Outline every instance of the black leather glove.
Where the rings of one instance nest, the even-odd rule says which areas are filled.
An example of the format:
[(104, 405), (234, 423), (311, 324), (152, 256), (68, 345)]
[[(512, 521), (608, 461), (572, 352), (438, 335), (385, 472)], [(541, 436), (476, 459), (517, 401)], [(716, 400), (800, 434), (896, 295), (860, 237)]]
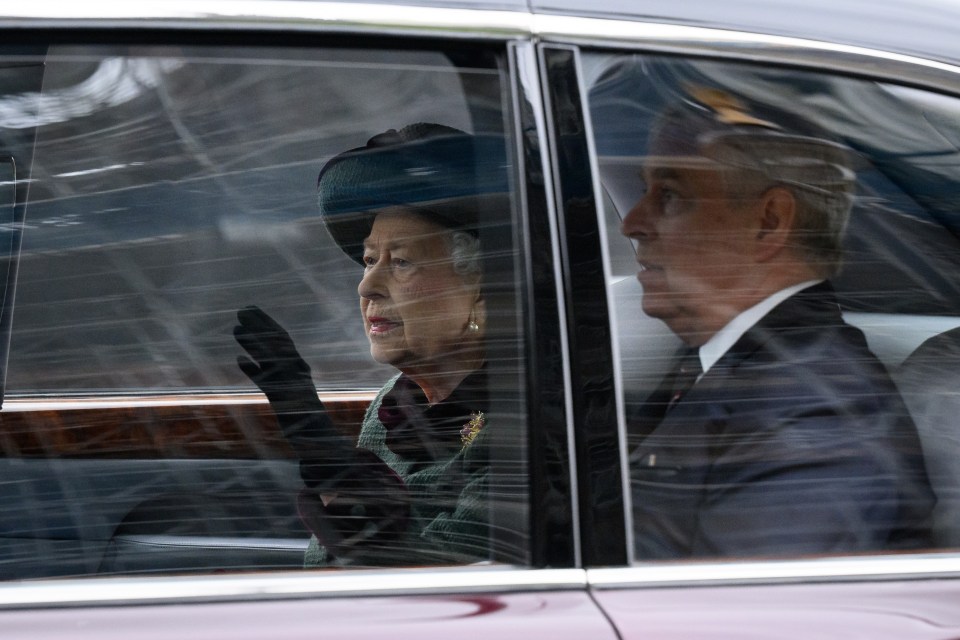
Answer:
[(301, 458), (301, 474), (307, 486), (312, 488), (329, 489), (347, 472), (354, 461), (356, 450), (352, 442), (334, 427), (322, 402), (318, 397), (309, 366), (301, 357), (288, 333), (268, 315), (258, 308), (251, 305), (237, 312), (239, 325), (234, 328), (235, 338), (251, 357), (238, 356), (238, 366), (265, 394), (271, 405), (284, 436)]
[(298, 497), (298, 510), (301, 519), (331, 555), (342, 560), (359, 560), (372, 565), (396, 564), (397, 541), (407, 529), (410, 509), (410, 496), (402, 479), (372, 452), (358, 449), (352, 469), (339, 479), (335, 495), (324, 503), (324, 498), (317, 491), (303, 490)]
[[(261, 390), (270, 402), (284, 436), (300, 457), (300, 474), (307, 488), (298, 499), (301, 518), (333, 555), (344, 558), (374, 542), (389, 543), (405, 530), (409, 506), (409, 497), (404, 483), (389, 466), (369, 451), (357, 449), (352, 441), (334, 427), (316, 390), (309, 367), (299, 354), (289, 334), (267, 314), (255, 306), (242, 308), (237, 314), (239, 324), (234, 329), (235, 338), (250, 357), (238, 356), (238, 366)], [(333, 496), (324, 506), (322, 494)]]

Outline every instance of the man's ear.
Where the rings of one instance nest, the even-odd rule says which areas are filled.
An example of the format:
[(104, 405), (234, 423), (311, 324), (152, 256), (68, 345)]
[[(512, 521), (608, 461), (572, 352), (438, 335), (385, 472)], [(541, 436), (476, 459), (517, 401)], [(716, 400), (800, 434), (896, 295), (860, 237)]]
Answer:
[(787, 188), (780, 186), (776, 186), (767, 190), (761, 197), (757, 204), (758, 222), (756, 241), (757, 260), (761, 262), (768, 261), (781, 253), (789, 244), (797, 213), (797, 204), (794, 194)]

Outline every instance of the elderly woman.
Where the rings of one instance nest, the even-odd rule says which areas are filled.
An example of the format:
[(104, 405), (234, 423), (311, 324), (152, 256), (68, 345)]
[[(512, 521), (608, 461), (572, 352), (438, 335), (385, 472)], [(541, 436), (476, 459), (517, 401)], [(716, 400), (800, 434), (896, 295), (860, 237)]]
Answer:
[(306, 565), (347, 564), (374, 566), (475, 561), (485, 558), (488, 544), (485, 494), (488, 469), (484, 427), (487, 398), (484, 339), (486, 322), (478, 226), (483, 210), (506, 207), (505, 153), (501, 138), (474, 136), (441, 125), (419, 124), (375, 136), (363, 147), (336, 156), (322, 168), (318, 182), (319, 205), (327, 230), (345, 253), (364, 267), (358, 288), (361, 314), (373, 359), (395, 367), (401, 372), (387, 383), (367, 410), (357, 444), (349, 443), (332, 427), (310, 377), (310, 370), (283, 329), (254, 306), (240, 311), (235, 335), (252, 359), (239, 358), (241, 369), (265, 392), (287, 438), (299, 453), (305, 488), (299, 499), (301, 517), (314, 534), (306, 559)]

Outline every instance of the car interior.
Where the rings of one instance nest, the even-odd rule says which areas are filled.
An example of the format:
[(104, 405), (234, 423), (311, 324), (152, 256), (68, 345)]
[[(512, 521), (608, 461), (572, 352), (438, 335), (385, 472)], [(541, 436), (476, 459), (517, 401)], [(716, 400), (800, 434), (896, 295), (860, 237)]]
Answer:
[[(301, 569), (310, 535), (297, 513), (296, 497), (302, 487), (296, 454), (284, 440), (266, 400), (239, 371), (233, 332), (238, 308), (255, 303), (276, 314), (300, 345), (334, 424), (354, 439), (374, 393), (395, 371), (371, 360), (357, 305), (358, 268), (327, 237), (316, 215), (316, 175), (326, 158), (427, 113), (468, 130), (502, 132), (504, 124), (499, 62), (469, 47), (397, 51), (355, 48), (246, 48), (186, 46), (135, 47), (61, 44), (47, 50), (0, 50), (0, 100), (27, 105), (22, 126), (6, 123), (0, 138), (0, 237), (6, 275), (0, 311), (0, 376), (5, 394), (0, 421), (0, 580), (88, 575)], [(502, 249), (488, 258), (492, 370), (501, 388), (496, 411), (514, 421), (524, 414), (516, 380), (522, 375), (515, 277), (514, 229), (508, 218), (484, 225), (484, 242)], [(507, 488), (501, 492), (501, 543), (491, 542), (492, 557), (521, 558), (526, 519), (523, 480), (523, 428), (504, 429), (504, 458), (495, 462)], [(397, 94), (371, 107), (366, 97), (388, 86)]]
[[(619, 234), (620, 221), (628, 208), (629, 182), (639, 173), (643, 148), (627, 148), (624, 140), (640, 141), (660, 103), (682, 93), (678, 87), (691, 81), (719, 87), (774, 107), (791, 117), (809, 117), (817, 107), (817, 125), (856, 152), (858, 189), (844, 240), (844, 265), (834, 282), (845, 320), (863, 331), (870, 347), (895, 379), (917, 425), (930, 477), (938, 500), (934, 515), (936, 545), (947, 548), (960, 544), (957, 498), (960, 485), (956, 462), (960, 457), (960, 445), (953, 417), (959, 409), (957, 343), (960, 331), (960, 284), (955, 275), (960, 267), (960, 218), (955, 211), (956, 165), (946, 159), (956, 157), (956, 118), (957, 102), (915, 90), (849, 78), (816, 76), (801, 71), (777, 72), (766, 67), (718, 62), (691, 63), (668, 57), (645, 56), (597, 57), (588, 72), (597, 78), (591, 89), (591, 110), (595, 123), (611, 270), (610, 284), (625, 404), (642, 403), (665, 374), (681, 343), (662, 323), (645, 315), (641, 309), (642, 289), (636, 278), (635, 254), (630, 242)], [(909, 153), (898, 152), (903, 137), (911, 137), (914, 147)], [(906, 127), (911, 133), (897, 136)], [(865, 99), (871, 108), (860, 107)]]

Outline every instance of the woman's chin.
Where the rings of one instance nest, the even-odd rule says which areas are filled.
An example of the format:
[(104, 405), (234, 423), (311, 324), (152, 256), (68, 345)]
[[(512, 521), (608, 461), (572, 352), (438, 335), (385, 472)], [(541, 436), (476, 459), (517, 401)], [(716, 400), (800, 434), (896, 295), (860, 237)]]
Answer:
[(401, 368), (402, 363), (407, 359), (407, 355), (404, 349), (392, 348), (384, 344), (380, 344), (375, 340), (371, 340), (371, 344), (370, 353), (372, 357), (376, 362)]

